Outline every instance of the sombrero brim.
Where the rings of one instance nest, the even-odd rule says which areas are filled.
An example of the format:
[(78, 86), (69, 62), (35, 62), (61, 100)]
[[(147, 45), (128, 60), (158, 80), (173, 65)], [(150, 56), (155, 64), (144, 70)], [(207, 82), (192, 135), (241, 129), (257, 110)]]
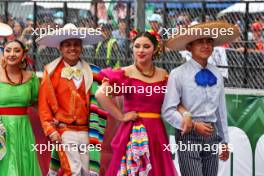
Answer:
[(0, 36), (5, 36), (3, 37), (8, 36), (9, 36), (13, 34), (13, 30), (12, 29), (9, 25), (2, 23), (0, 23)]
[(219, 46), (233, 41), (240, 36), (240, 33), (238, 27), (232, 24), (224, 22), (218, 21), (214, 21), (216, 22), (209, 22), (197, 24), (188, 28), (189, 29), (199, 28), (203, 31), (215, 28), (220, 29), (222, 28), (227, 29), (230, 31), (234, 31), (232, 33), (228, 32), (228, 35), (222, 35), (220, 31), (221, 30), (215, 30), (219, 32), (211, 34), (209, 36), (207, 32), (205, 36), (204, 33), (199, 35), (191, 33), (187, 33), (186, 35), (182, 35), (178, 34), (174, 36), (166, 41), (165, 42), (165, 46), (173, 50), (178, 50), (178, 51), (182, 50), (186, 50), (186, 46), (193, 41), (204, 38), (213, 38), (214, 42), (213, 43), (214, 46)]
[(39, 45), (43, 45), (49, 47), (55, 47), (53, 48), (59, 47), (61, 42), (68, 39), (78, 39), (82, 40), (82, 44), (83, 46), (87, 45), (91, 45), (96, 44), (99, 42), (104, 40), (103, 36), (101, 35), (90, 35), (87, 33), (86, 35), (79, 33), (59, 33), (64, 35), (59, 35), (54, 32), (55, 33), (49, 34), (51, 35), (46, 35), (42, 37), (37, 38), (36, 41)]

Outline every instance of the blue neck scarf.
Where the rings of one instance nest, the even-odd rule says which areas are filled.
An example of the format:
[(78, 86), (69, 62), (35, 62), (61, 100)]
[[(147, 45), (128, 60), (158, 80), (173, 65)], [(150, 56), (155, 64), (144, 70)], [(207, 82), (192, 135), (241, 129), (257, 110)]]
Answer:
[(195, 76), (195, 81), (197, 84), (198, 85), (203, 87), (210, 86), (210, 87), (216, 84), (217, 84), (217, 79), (216, 77), (210, 70), (206, 69), (201, 69)]

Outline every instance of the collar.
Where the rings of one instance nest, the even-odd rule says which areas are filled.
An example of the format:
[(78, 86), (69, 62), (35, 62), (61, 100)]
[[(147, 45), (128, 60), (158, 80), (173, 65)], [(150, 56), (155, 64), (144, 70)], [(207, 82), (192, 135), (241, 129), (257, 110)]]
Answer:
[(202, 67), (197, 61), (192, 58), (193, 59), (190, 59), (191, 66), (192, 65), (195, 69), (196, 70), (200, 70), (206, 68), (208, 69), (208, 65), (207, 63), (206, 67)]
[[(92, 84), (93, 80), (93, 73), (88, 63), (83, 60), (81, 60), (79, 61), (82, 67), (81, 68), (82, 71), (84, 75), (85, 87), (86, 92), (87, 94)], [(52, 75), (52, 74), (55, 70), (59, 64), (62, 60), (62, 57), (60, 57), (56, 59), (49, 64), (45, 67), (48, 73), (48, 75)]]
[(71, 66), (66, 62), (63, 60), (63, 62), (66, 67), (69, 66), (72, 68), (80, 69), (81, 70), (82, 69), (82, 65), (80, 61), (78, 61), (76, 65), (72, 66)]

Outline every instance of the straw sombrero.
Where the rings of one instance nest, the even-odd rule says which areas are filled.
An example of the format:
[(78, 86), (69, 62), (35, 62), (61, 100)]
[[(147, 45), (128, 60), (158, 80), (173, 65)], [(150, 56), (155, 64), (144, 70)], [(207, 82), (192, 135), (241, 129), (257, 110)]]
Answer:
[(36, 41), (39, 45), (43, 45), (49, 47), (59, 47), (61, 42), (68, 39), (81, 39), (82, 41), (82, 45), (90, 45), (95, 44), (103, 40), (103, 38), (102, 34), (95, 31), (94, 34), (90, 34), (88, 33), (89, 29), (87, 28), (78, 28), (73, 24), (72, 23), (68, 23), (62, 28), (57, 29), (53, 31), (53, 32), (40, 37), (36, 39)]
[[(184, 34), (179, 34), (175, 35), (166, 41), (165, 42), (165, 46), (173, 50), (186, 50), (186, 45), (189, 43), (198, 39), (207, 38), (213, 38), (214, 42), (213, 41), (214, 46), (219, 46), (233, 41), (240, 36), (240, 33), (238, 27), (232, 24), (226, 22), (220, 21), (211, 21), (213, 22), (209, 22), (196, 24), (187, 28), (189, 32), (188, 32)], [(227, 32), (222, 32), (225, 31)]]
[(13, 30), (12, 29), (9, 25), (2, 23), (0, 23), (0, 36), (5, 36), (3, 37), (8, 36), (9, 36), (13, 34)]

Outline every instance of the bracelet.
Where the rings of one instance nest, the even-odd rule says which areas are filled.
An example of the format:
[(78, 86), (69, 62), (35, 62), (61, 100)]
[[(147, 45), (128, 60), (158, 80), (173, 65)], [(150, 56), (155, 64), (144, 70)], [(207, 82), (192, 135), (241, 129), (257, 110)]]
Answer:
[(183, 117), (192, 117), (192, 116), (191, 112), (187, 111), (186, 111), (182, 113)]

